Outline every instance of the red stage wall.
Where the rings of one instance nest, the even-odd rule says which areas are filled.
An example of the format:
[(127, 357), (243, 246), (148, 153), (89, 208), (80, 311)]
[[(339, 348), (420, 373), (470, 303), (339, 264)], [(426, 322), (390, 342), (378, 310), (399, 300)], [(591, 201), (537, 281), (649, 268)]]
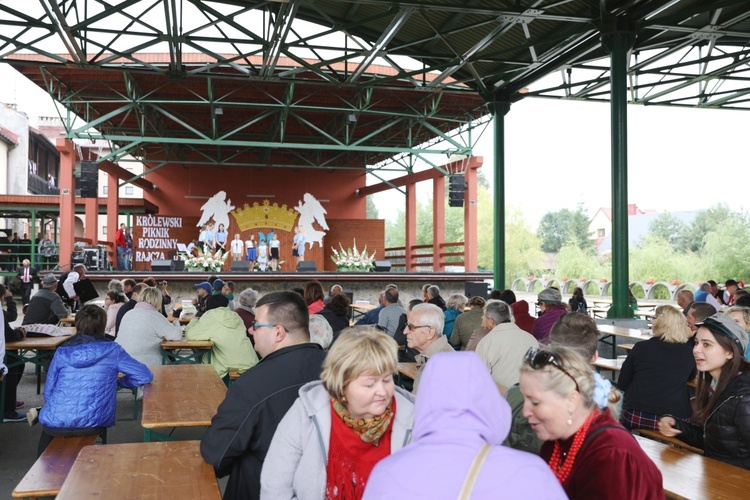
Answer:
[(189, 199), (185, 195), (210, 197), (223, 189), (235, 207), (240, 208), (246, 203), (261, 202), (264, 198), (248, 198), (247, 195), (276, 195), (268, 200), (272, 203), (286, 204), (288, 208), (294, 208), (305, 193), (309, 192), (320, 201), (327, 212), (326, 219), (364, 219), (366, 215), (366, 197), (356, 197), (354, 191), (365, 186), (365, 175), (360, 171), (332, 170), (213, 167), (167, 165), (147, 175), (147, 179), (158, 187), (156, 191), (144, 193), (144, 197), (159, 207), (159, 214), (177, 214), (201, 217), (200, 209), (207, 199)]
[[(174, 216), (184, 218), (184, 229), (171, 231), (170, 236), (186, 244), (193, 238), (197, 239), (200, 229), (194, 226), (201, 215), (201, 208), (209, 197), (223, 190), (236, 209), (255, 203), (262, 204), (266, 198), (271, 204), (286, 205), (288, 210), (297, 205), (305, 193), (309, 193), (319, 200), (327, 212), (326, 217), (329, 229), (321, 247), (306, 248), (305, 260), (315, 260), (318, 270), (336, 271), (336, 267), (331, 258), (331, 246), (338, 248), (339, 242), (346, 248), (351, 247), (355, 238), (360, 252), (367, 244), (368, 254), (375, 250), (377, 260), (384, 260), (385, 232), (384, 220), (366, 220), (366, 197), (356, 197), (353, 191), (364, 186), (364, 175), (358, 171), (346, 171), (242, 168), (236, 167), (213, 167), (209, 170), (193, 166), (170, 165), (160, 168), (146, 177), (159, 188), (155, 191), (143, 193), (145, 198), (159, 207), (159, 216)], [(265, 227), (259, 227), (244, 231), (240, 231), (234, 218), (230, 213), (229, 239), (239, 232), (243, 241), (247, 239), (251, 231), (256, 234), (260, 231), (267, 235), (271, 230), (276, 232), (280, 241), (280, 260), (285, 261), (282, 270), (287, 272), (295, 269), (295, 258), (291, 255), (293, 232)], [(138, 252), (138, 238), (144, 236), (137, 223), (134, 228), (136, 247)], [(151, 269), (147, 261), (134, 266), (138, 270)], [(248, 194), (259, 195), (276, 195), (273, 197), (247, 197)], [(202, 198), (185, 198), (186, 194)]]

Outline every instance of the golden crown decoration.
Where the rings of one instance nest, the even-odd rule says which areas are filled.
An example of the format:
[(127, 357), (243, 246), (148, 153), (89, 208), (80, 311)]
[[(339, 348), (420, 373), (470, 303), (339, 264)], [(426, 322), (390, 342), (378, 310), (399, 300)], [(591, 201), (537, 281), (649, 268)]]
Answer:
[(271, 204), (267, 199), (260, 204), (256, 202), (251, 206), (246, 203), (243, 208), (239, 208), (231, 212), (241, 231), (259, 228), (274, 228), (291, 232), (298, 214), (292, 209), (288, 209), (286, 203), (280, 206), (276, 203)]

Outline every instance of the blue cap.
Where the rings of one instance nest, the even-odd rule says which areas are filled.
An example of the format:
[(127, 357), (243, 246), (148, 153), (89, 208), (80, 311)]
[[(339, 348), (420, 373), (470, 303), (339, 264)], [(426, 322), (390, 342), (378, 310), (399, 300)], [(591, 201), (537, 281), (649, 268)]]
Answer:
[(197, 289), (204, 289), (206, 292), (211, 293), (212, 289), (212, 287), (210, 283), (206, 281), (202, 282), (193, 286)]

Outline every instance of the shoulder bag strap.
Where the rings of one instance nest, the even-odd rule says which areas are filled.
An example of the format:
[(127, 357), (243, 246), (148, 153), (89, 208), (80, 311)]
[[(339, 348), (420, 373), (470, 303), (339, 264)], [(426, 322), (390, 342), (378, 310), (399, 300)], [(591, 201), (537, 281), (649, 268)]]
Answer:
[(485, 443), (479, 450), (474, 459), (466, 476), (458, 496), (458, 500), (470, 500), (472, 491), (484, 463), (492, 448), (489, 444)]

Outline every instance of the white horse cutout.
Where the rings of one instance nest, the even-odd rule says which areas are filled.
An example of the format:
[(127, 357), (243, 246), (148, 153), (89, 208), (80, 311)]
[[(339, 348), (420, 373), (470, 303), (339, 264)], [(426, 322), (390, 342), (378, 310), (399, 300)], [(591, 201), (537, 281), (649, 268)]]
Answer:
[(315, 230), (312, 223), (316, 221), (326, 232), (329, 228), (325, 219), (325, 215), (327, 212), (316, 198), (309, 193), (305, 193), (303, 197), (304, 203), (301, 199), (295, 209), (300, 215), (298, 222), (298, 226), (301, 232), (304, 236), (304, 240), (310, 249), (316, 241), (321, 248), (322, 246), (322, 240), (326, 233), (322, 231)]

